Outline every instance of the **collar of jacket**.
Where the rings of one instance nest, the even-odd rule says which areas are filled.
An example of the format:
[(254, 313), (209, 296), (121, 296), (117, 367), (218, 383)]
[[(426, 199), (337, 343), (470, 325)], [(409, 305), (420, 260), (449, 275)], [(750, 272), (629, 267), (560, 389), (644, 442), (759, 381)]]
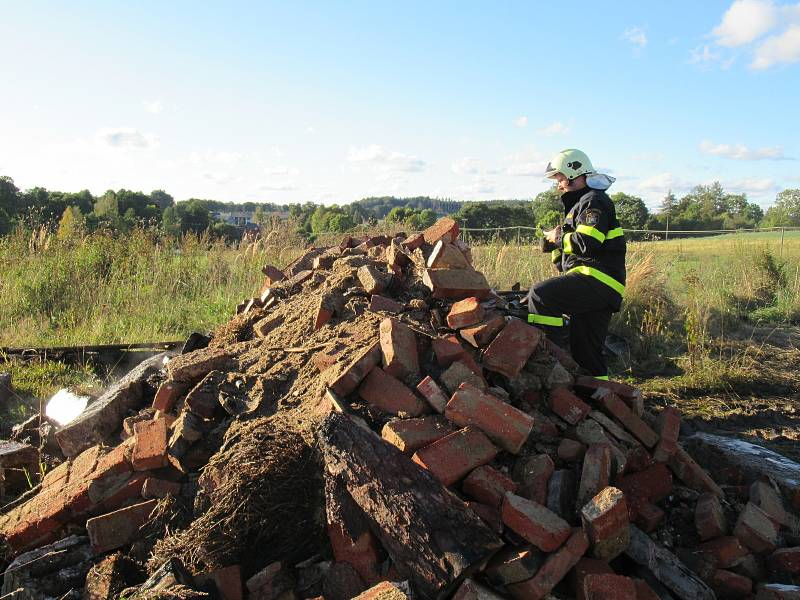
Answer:
[(567, 213), (572, 209), (582, 196), (584, 196), (587, 192), (591, 191), (588, 186), (578, 190), (566, 192), (560, 196), (565, 209), (565, 213)]

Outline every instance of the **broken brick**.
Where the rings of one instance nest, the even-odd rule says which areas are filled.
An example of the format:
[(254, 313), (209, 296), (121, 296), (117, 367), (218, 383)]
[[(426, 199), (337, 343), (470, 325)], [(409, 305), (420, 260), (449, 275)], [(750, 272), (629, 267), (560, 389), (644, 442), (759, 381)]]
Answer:
[(651, 502), (657, 502), (665, 498), (672, 493), (673, 486), (672, 475), (663, 463), (657, 463), (650, 467), (635, 473), (626, 474), (617, 481), (617, 486), (625, 492), (626, 496), (630, 498), (645, 499)]
[(491, 461), (499, 451), (482, 432), (475, 428), (467, 427), (451, 434), (416, 452), (412, 457), (415, 462), (432, 473), (443, 485), (448, 486), (458, 481), (474, 469)]
[(388, 581), (383, 581), (359, 594), (352, 600), (409, 600), (409, 597), (401, 590), (392, 583)]
[(505, 326), (505, 318), (501, 315), (497, 315), (475, 325), (464, 328), (459, 331), (459, 336), (475, 348), (482, 348), (488, 345), (499, 331)]
[(634, 579), (634, 583), (636, 590), (636, 596), (637, 600), (660, 600), (660, 597), (656, 593), (644, 580), (640, 579)]
[(419, 374), (419, 365), (416, 335), (407, 325), (393, 318), (386, 318), (381, 321), (379, 329), (381, 350), (384, 370), (389, 374), (400, 379)]
[(348, 395), (353, 392), (372, 369), (381, 362), (381, 357), (380, 342), (376, 341), (371, 345), (367, 347), (360, 353), (346, 367), (336, 372), (335, 376), (329, 378), (331, 389), (338, 395), (343, 397)]
[(426, 265), (431, 269), (470, 269), (471, 267), (465, 255), (454, 245), (440, 241), (436, 243), (428, 258)]
[(226, 349), (209, 347), (173, 357), (167, 364), (167, 371), (171, 380), (184, 383), (194, 384), (212, 371), (225, 369), (232, 357)]
[(534, 577), (518, 583), (508, 585), (507, 589), (516, 600), (543, 600), (550, 592), (578, 562), (588, 548), (588, 540), (584, 532), (579, 528), (574, 530), (564, 545), (555, 553), (550, 555)]
[(677, 444), (680, 431), (681, 417), (680, 411), (672, 407), (667, 407), (662, 410), (657, 419), (655, 429), (659, 436), (659, 440), (653, 455), (654, 459), (659, 462), (666, 462), (677, 450)]
[(575, 504), (576, 484), (575, 474), (569, 470), (555, 470), (550, 478), (546, 505), (548, 509), (564, 518), (571, 518)]
[(161, 385), (156, 393), (152, 404), (152, 408), (164, 412), (170, 412), (174, 407), (177, 401), (182, 395), (188, 391), (189, 385), (171, 381), (165, 381)]
[(597, 400), (607, 413), (615, 418), (632, 434), (643, 444), (649, 448), (653, 448), (658, 443), (659, 437), (640, 417), (636, 415), (620, 397), (610, 392), (606, 392), (599, 398), (597, 394), (593, 395), (593, 399)]
[(495, 507), (501, 507), (506, 491), (516, 492), (517, 486), (513, 480), (504, 474), (490, 466), (481, 466), (472, 471), (462, 484), (462, 490), (468, 496), (484, 504)]
[(418, 393), (424, 397), (435, 411), (439, 413), (444, 413), (448, 399), (440, 387), (430, 376), (426, 376), (416, 387)]
[(592, 554), (595, 558), (610, 560), (619, 555), (627, 546), (630, 540), (630, 532), (628, 516), (628, 508), (624, 492), (614, 487), (606, 487), (581, 508), (581, 519), (592, 548)]
[(724, 536), (727, 530), (727, 524), (721, 504), (718, 498), (714, 494), (706, 493), (699, 496), (695, 509), (695, 526), (701, 541), (705, 541)]
[(285, 279), (285, 274), (279, 269), (271, 265), (266, 265), (262, 268), (262, 272), (266, 278), (263, 285), (270, 286)]
[(433, 298), (442, 299), (459, 299), (472, 296), (482, 299), (488, 297), (491, 291), (489, 284), (482, 273), (469, 269), (426, 269), (423, 274), (423, 284), (431, 290)]
[(552, 552), (556, 550), (570, 537), (571, 531), (569, 524), (556, 514), (540, 504), (507, 491), (502, 505), (501, 512), (503, 522), (515, 532), (544, 552)]
[(422, 233), (418, 233), (410, 235), (400, 244), (407, 249), (412, 251), (421, 247), (425, 243), (425, 239)]
[(749, 550), (742, 545), (737, 537), (731, 536), (723, 536), (701, 544), (698, 547), (698, 551), (702, 553), (710, 556), (715, 560), (718, 567), (725, 569), (732, 567), (741, 559), (749, 554)]
[(767, 564), (771, 571), (779, 573), (786, 573), (794, 575), (800, 573), (800, 547), (789, 547), (785, 548), (779, 548), (767, 557)]
[(468, 501), (466, 503), (469, 508), (496, 533), (501, 534), (504, 528), (499, 509), (496, 507), (481, 503), (480, 502)]
[(434, 338), (431, 342), (431, 346), (439, 366), (444, 367), (448, 367), (465, 355), (465, 351), (454, 334), (441, 338)]
[(636, 589), (633, 580), (627, 577), (613, 574), (589, 574), (584, 578), (583, 591), (585, 600), (637, 600)]
[(584, 445), (577, 441), (567, 438), (563, 438), (560, 442), (557, 451), (558, 458), (566, 462), (571, 462), (580, 461), (584, 456), (586, 449)]
[(418, 416), (425, 411), (426, 405), (406, 386), (400, 381), (387, 373), (379, 367), (375, 367), (369, 373), (359, 387), (359, 395), (371, 406), (385, 412), (396, 415), (401, 413), (410, 416)]
[(634, 523), (644, 532), (649, 533), (656, 529), (665, 516), (665, 512), (656, 505), (649, 502), (640, 500), (632, 507), (635, 512)]
[(754, 552), (761, 554), (772, 553), (778, 545), (778, 538), (779, 526), (771, 520), (766, 513), (752, 502), (748, 502), (740, 514), (733, 531), (734, 535), (747, 547)]
[(181, 483), (169, 481), (152, 477), (148, 477), (144, 482), (141, 494), (143, 499), (161, 499), (170, 496), (176, 497), (180, 494), (181, 488)]
[(278, 600), (278, 598), (285, 598), (288, 600), (293, 596), (286, 597), (284, 594), (292, 591), (295, 585), (295, 577), (283, 562), (274, 562), (269, 564), (246, 581), (246, 586), (249, 592), (251, 598), (267, 598), (273, 600)]
[(272, 315), (256, 321), (253, 325), (253, 331), (258, 338), (263, 338), (278, 327), (283, 324), (285, 318), (281, 315)]
[(537, 346), (542, 336), (541, 330), (523, 323), (520, 319), (511, 318), (485, 351), (483, 357), (483, 363), (486, 368), (511, 378), (517, 376)]
[(591, 409), (588, 405), (570, 391), (565, 388), (556, 388), (549, 393), (548, 403), (551, 410), (569, 424), (574, 425), (584, 419)]
[(135, 471), (144, 471), (159, 468), (167, 465), (167, 425), (164, 419), (140, 422), (135, 425), (135, 442), (131, 458), (131, 463)]
[(614, 571), (607, 562), (599, 559), (587, 557), (583, 556), (577, 563), (570, 572), (568, 578), (568, 583), (573, 593), (576, 600), (586, 600), (584, 589), (584, 580), (588, 575), (607, 574), (614, 574)]
[(371, 296), (369, 307), (369, 310), (373, 312), (385, 312), (398, 313), (404, 310), (404, 305), (392, 299), (379, 295), (375, 294)]
[(448, 326), (452, 329), (460, 329), (474, 325), (482, 320), (484, 316), (484, 310), (477, 298), (470, 297), (463, 300), (455, 302), (452, 306), (447, 316), (447, 320)]
[(610, 446), (606, 444), (592, 444), (588, 448), (585, 454), (582, 468), (577, 501), (578, 506), (583, 506), (604, 488), (608, 486), (610, 478), (611, 466), (611, 453)]
[(455, 393), (462, 384), (468, 384), (481, 390), (487, 390), (487, 385), (485, 379), (479, 374), (475, 373), (463, 360), (458, 360), (450, 365), (450, 367), (441, 374), (440, 379), (450, 393)]
[(544, 555), (536, 549), (531, 547), (525, 548), (518, 548), (507, 546), (499, 551), (490, 561), (484, 572), (489, 581), (495, 585), (503, 586), (527, 580), (533, 577), (543, 563)]
[(438, 416), (429, 416), (429, 417), (395, 420), (385, 424), (381, 434), (383, 438), (406, 454), (410, 454), (438, 440), (454, 431), (453, 427), (444, 419)]
[(533, 424), (533, 418), (503, 401), (465, 382), (455, 392), (446, 406), (445, 416), (459, 426), (472, 425), (480, 429), (495, 443), (510, 452), (516, 454), (522, 447), (530, 434)]
[(445, 217), (440, 219), (421, 233), (425, 243), (433, 245), (440, 241), (444, 243), (451, 243), (457, 239), (460, 229), (457, 223), (453, 218)]
[(85, 524), (92, 548), (95, 553), (99, 554), (125, 546), (137, 538), (140, 527), (148, 521), (151, 513), (158, 503), (157, 499), (144, 502), (89, 519)]
[(540, 454), (527, 457), (517, 463), (514, 472), (516, 479), (520, 482), (519, 489), (517, 493), (522, 496), (543, 505), (547, 504), (548, 485), (555, 468), (553, 461), (547, 454)]
[(365, 291), (370, 295), (379, 294), (386, 289), (390, 281), (391, 275), (381, 272), (375, 267), (371, 265), (363, 265), (358, 269), (357, 274), (358, 279)]
[(751, 502), (763, 510), (772, 520), (781, 525), (790, 526), (791, 520), (786, 512), (780, 492), (772, 485), (765, 481), (757, 480), (750, 485), (749, 492), (749, 498)]
[(724, 493), (708, 474), (705, 470), (700, 467), (688, 453), (679, 444), (676, 451), (668, 460), (668, 466), (679, 479), (688, 486), (700, 492), (710, 492), (721, 498), (724, 498)]
[(749, 597), (752, 591), (753, 584), (751, 579), (737, 574), (730, 571), (718, 569), (714, 573), (708, 583), (719, 598), (732, 599)]
[(593, 397), (598, 390), (607, 390), (620, 397), (636, 415), (641, 417), (643, 413), (643, 397), (640, 390), (623, 383), (607, 380), (600, 380), (591, 376), (579, 376), (575, 382), (575, 387), (576, 391), (581, 391)]

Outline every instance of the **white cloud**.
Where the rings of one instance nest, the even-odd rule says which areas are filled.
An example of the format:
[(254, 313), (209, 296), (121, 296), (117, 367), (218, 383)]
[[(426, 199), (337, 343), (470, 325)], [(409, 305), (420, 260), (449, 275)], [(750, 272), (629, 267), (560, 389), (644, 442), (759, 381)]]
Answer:
[(236, 164), (242, 161), (243, 155), (237, 152), (213, 151), (204, 151), (202, 152), (196, 151), (191, 153), (185, 158), (179, 161), (179, 164), (200, 165), (225, 165), (227, 166)]
[(293, 177), (299, 175), (299, 169), (295, 168), (291, 168), (284, 166), (276, 166), (272, 167), (268, 167), (264, 168), (264, 173), (271, 176), (291, 176)]
[(569, 133), (570, 127), (558, 121), (554, 121), (548, 125), (543, 128), (539, 130), (539, 134), (547, 136), (562, 135)]
[(754, 69), (765, 69), (774, 65), (792, 63), (800, 61), (800, 25), (795, 24), (790, 26), (781, 34), (769, 37), (755, 49), (753, 61), (750, 66)]
[(703, 44), (694, 48), (690, 52), (689, 63), (692, 64), (707, 65), (721, 59), (721, 53), (713, 50), (711, 44)]
[(160, 114), (164, 108), (162, 103), (158, 100), (154, 100), (152, 101), (143, 101), (142, 103), (146, 111), (153, 114)]
[(203, 178), (214, 183), (218, 185), (230, 185), (230, 184), (242, 181), (242, 179), (231, 174), (227, 173), (207, 172), (202, 174)]
[(297, 189), (296, 185), (292, 182), (276, 182), (272, 183), (268, 183), (258, 186), (258, 191), (291, 191)]
[(146, 148), (155, 146), (158, 142), (157, 137), (153, 134), (145, 134), (134, 128), (123, 128), (105, 128), (100, 130), (97, 134), (97, 136), (103, 144), (116, 148)]
[(543, 154), (537, 151), (531, 151), (507, 157), (508, 165), (505, 170), (506, 175), (521, 176), (544, 177), (544, 173), (547, 162), (547, 157)]
[(713, 29), (712, 34), (717, 38), (715, 43), (727, 47), (735, 47), (744, 45), (752, 42), (772, 29), (778, 23), (778, 11), (771, 0), (735, 0), (723, 16), (721, 23)]
[(527, 127), (528, 124), (528, 120), (527, 116), (520, 116), (514, 122), (516, 127), (522, 128)]
[(666, 191), (670, 189), (682, 189), (688, 187), (686, 183), (679, 179), (672, 173), (665, 172), (642, 179), (638, 184), (638, 189), (642, 191), (657, 192)]
[(752, 193), (757, 195), (778, 190), (774, 180), (767, 178), (748, 178), (743, 180), (723, 182), (723, 187), (727, 190), (737, 193)]
[(627, 29), (623, 33), (621, 37), (640, 49), (646, 47), (648, 40), (645, 31), (640, 27), (634, 27)]
[(372, 164), (378, 169), (383, 171), (404, 172), (421, 172), (427, 168), (427, 163), (417, 157), (396, 152), (392, 152), (385, 150), (382, 146), (373, 144), (365, 147), (351, 147), (348, 152), (347, 157), (347, 162)]
[(481, 162), (479, 159), (471, 157), (466, 157), (464, 158), (453, 161), (451, 165), (451, 171), (458, 175), (463, 175), (478, 174), (481, 170)]
[(311, 134), (315, 134), (317, 131), (315, 127), (311, 125), (307, 125), (305, 129), (306, 133)]
[(782, 147), (778, 146), (754, 149), (749, 148), (743, 144), (715, 144), (709, 141), (705, 140), (700, 143), (700, 150), (703, 154), (722, 157), (734, 160), (791, 160), (784, 155), (784, 151)]
[(664, 160), (666, 156), (662, 153), (654, 152), (642, 152), (631, 156), (631, 159), (636, 161), (653, 162), (660, 162)]

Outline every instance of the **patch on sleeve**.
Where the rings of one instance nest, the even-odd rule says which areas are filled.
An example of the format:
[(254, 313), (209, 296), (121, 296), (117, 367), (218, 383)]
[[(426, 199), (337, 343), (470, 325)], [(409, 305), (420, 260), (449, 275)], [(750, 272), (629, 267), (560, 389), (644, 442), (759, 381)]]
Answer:
[(587, 209), (584, 214), (585, 224), (591, 226), (595, 226), (600, 221), (601, 211), (597, 209)]

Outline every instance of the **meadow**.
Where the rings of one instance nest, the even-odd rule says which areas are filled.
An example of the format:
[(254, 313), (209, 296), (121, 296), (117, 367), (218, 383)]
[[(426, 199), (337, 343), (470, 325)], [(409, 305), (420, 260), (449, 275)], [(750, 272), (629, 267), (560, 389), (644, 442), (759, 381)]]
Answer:
[[(165, 241), (147, 230), (136, 230), (124, 237), (96, 234), (62, 239), (45, 231), (33, 234), (18, 232), (0, 240), (0, 347), (27, 347), (182, 340), (193, 331), (206, 331), (232, 317), (237, 303), (255, 293), (261, 285), (263, 264), (285, 265), (302, 252), (304, 241), (286, 231), (274, 231), (257, 241), (231, 246), (208, 238), (191, 236)], [(741, 330), (758, 326), (779, 329), (800, 322), (800, 233), (786, 233), (781, 258), (780, 233), (632, 242), (628, 252), (629, 274), (625, 305), (612, 324), (612, 330), (627, 341), (627, 349), (613, 364), (615, 375), (643, 381), (663, 381), (660, 388), (721, 383), (742, 372), (740, 357), (735, 360), (719, 351), (720, 344), (741, 336)], [(472, 240), (475, 265), (497, 289), (508, 289), (518, 281), (524, 290), (530, 283), (555, 274), (552, 266), (536, 245), (496, 239)], [(91, 370), (50, 363), (22, 367), (0, 358), (0, 369), (11, 369), (24, 392), (46, 394), (62, 384), (91, 380)], [(333, 237), (317, 243), (334, 243)]]

